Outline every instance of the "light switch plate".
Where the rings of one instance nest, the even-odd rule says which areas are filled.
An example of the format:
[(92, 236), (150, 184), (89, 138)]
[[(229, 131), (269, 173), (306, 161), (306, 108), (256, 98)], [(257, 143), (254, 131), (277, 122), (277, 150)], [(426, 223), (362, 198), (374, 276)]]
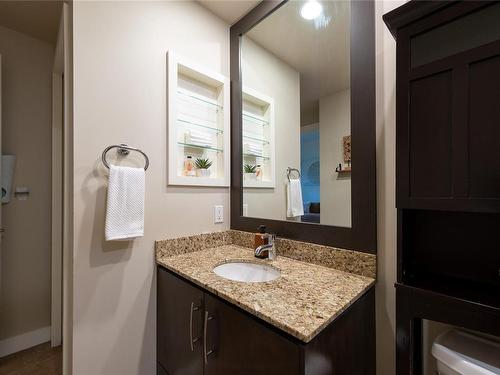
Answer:
[(223, 208), (225, 208), (221, 205), (216, 205), (214, 208), (214, 223), (223, 223)]

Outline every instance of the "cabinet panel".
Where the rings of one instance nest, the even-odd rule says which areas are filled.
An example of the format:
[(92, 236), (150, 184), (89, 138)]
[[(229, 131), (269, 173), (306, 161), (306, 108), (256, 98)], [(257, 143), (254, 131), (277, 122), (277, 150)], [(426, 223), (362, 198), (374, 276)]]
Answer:
[(157, 362), (157, 375), (168, 375), (159, 362), (158, 364)]
[(205, 294), (205, 308), (212, 319), (207, 321), (207, 350), (213, 350), (213, 354), (209, 355), (205, 369), (205, 375), (288, 375), (300, 374), (300, 358), (298, 345), (288, 340), (227, 304)]
[(423, 33), (420, 33), (411, 39), (411, 66), (414, 67), (435, 61), (500, 39), (500, 24), (497, 19), (500, 19), (500, 3), (491, 2), (491, 5), (470, 14), (464, 16)]
[(331, 325), (325, 329), (323, 333), (311, 341), (305, 348), (304, 362), (305, 366), (304, 375), (330, 374), (375, 375), (375, 363), (375, 292), (373, 288), (353, 305)]
[(469, 145), (470, 171), (469, 175), (470, 181), (470, 196), (474, 198), (500, 198), (500, 149), (499, 145), (500, 133), (500, 107), (499, 103), (500, 93), (500, 54), (493, 57), (471, 64), (469, 71), (469, 85), (470, 89), (469, 102), (469, 132), (470, 136)]
[[(405, 260), (403, 268), (405, 274), (402, 281), (410, 284), (415, 280), (436, 277), (444, 279), (443, 284), (447, 283), (450, 278), (461, 280), (471, 288), (483, 289), (488, 285), (496, 287), (500, 287), (500, 253), (498, 249), (500, 221), (500, 215), (488, 213), (472, 213), (419, 210), (405, 210), (401, 213), (404, 221), (403, 255)], [(438, 287), (434, 281), (434, 288)]]
[[(157, 322), (157, 346), (158, 360), (169, 375), (198, 375), (203, 374), (202, 339), (202, 331), (203, 293), (193, 286), (162, 269), (158, 267), (158, 299)], [(191, 335), (195, 341), (191, 347)]]
[(410, 156), (409, 161), (410, 177), (410, 196), (416, 198), (434, 198), (449, 197), (451, 193), (452, 180), (451, 155), (452, 110), (451, 106), (452, 96), (452, 70), (449, 70), (416, 80), (410, 83), (410, 129), (409, 134)]

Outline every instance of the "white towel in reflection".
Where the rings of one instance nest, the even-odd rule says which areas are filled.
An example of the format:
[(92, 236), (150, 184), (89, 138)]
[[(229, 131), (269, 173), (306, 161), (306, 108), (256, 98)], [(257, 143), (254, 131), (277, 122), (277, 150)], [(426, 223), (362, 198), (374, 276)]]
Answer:
[(244, 146), (244, 153), (258, 156), (262, 156), (263, 152), (263, 150), (262, 146), (258, 146), (253, 144), (247, 143), (245, 143)]
[(302, 198), (301, 184), (300, 179), (290, 179), (287, 185), (287, 217), (296, 217), (304, 215), (303, 205)]
[(143, 236), (144, 234), (144, 212), (145, 190), (145, 172), (143, 168), (136, 168), (116, 166), (111, 165), (109, 177), (106, 215), (105, 232), (105, 237), (107, 241), (116, 240), (126, 240)]

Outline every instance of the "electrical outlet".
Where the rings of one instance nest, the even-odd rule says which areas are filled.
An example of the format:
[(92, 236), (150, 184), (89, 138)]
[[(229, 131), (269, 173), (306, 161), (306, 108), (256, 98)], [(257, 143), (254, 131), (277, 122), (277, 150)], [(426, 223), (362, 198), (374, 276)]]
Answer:
[(245, 204), (244, 202), (243, 207), (243, 216), (247, 217), (249, 216), (248, 213), (248, 204)]
[(221, 205), (216, 205), (214, 208), (214, 223), (223, 223), (223, 208), (225, 208)]

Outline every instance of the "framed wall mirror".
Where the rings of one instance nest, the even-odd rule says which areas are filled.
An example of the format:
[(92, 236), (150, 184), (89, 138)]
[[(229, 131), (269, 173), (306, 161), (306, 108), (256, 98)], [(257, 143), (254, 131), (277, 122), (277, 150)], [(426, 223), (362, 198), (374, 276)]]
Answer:
[(252, 231), (263, 224), (278, 236), (372, 253), (376, 252), (376, 193), (375, 134), (375, 50), (374, 5), (372, 1), (296, 0), (290, 1), (264, 1), (231, 27), (231, 228)]

